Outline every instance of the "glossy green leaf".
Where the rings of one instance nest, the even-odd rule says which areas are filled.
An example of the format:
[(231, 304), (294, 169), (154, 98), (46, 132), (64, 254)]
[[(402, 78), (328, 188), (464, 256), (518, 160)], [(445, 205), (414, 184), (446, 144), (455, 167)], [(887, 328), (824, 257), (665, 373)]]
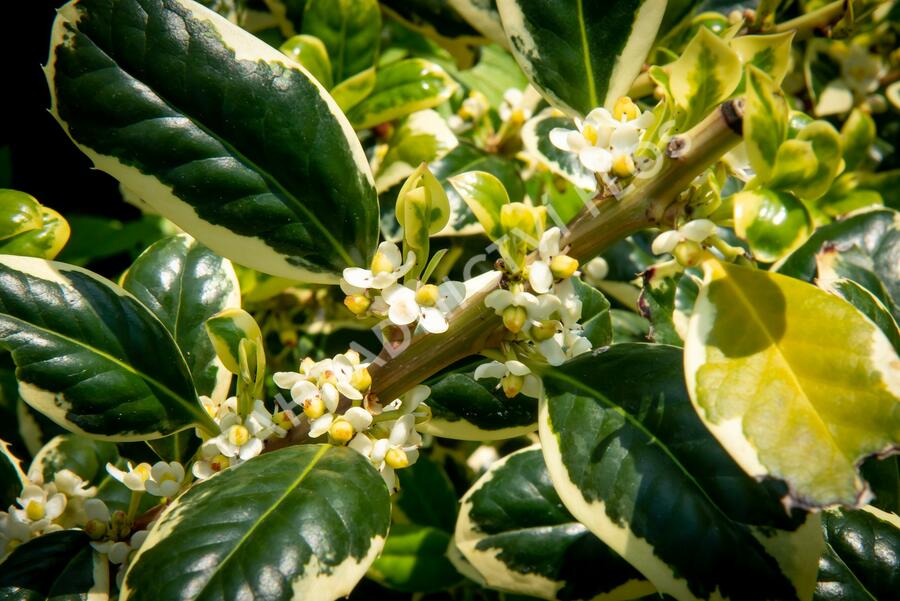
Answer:
[(513, 55), (531, 82), (552, 104), (571, 113), (584, 115), (594, 108), (604, 106), (611, 110), (616, 100), (627, 93), (638, 74), (652, 45), (665, 11), (666, 0), (622, 0), (615, 2), (586, 2), (582, 0), (498, 0), (497, 4)]
[(613, 331), (613, 343), (617, 344), (625, 342), (643, 342), (648, 340), (649, 332), (649, 324), (647, 320), (641, 316), (631, 311), (619, 309), (611, 309), (610, 314)]
[(405, 518), (412, 523), (452, 532), (456, 519), (458, 502), (456, 493), (444, 467), (436, 461), (427, 456), (420, 455), (417, 461), (407, 468), (396, 471), (400, 484), (400, 491), (395, 500), (394, 509), (400, 511)]
[(301, 34), (290, 38), (278, 49), (292, 59), (303, 66), (317, 80), (327, 89), (331, 89), (333, 85), (332, 68), (327, 49), (321, 39), (312, 35)]
[(194, 486), (166, 508), (153, 527), (125, 576), (121, 599), (127, 601), (191, 598), (234, 598), (241, 595), (270, 600), (313, 599), (333, 600), (348, 594), (382, 550), (390, 521), (390, 498), (382, 478), (363, 456), (348, 448), (325, 445), (299, 445), (267, 453)]
[(797, 136), (796, 140), (809, 142), (818, 161), (815, 173), (809, 178), (785, 187), (804, 200), (815, 200), (827, 192), (835, 178), (843, 168), (841, 144), (840, 136), (833, 126), (824, 121), (815, 121), (802, 129)]
[(107, 560), (92, 550), (89, 537), (80, 530), (66, 530), (43, 535), (19, 546), (4, 562), (0, 571), (0, 601), (106, 601), (109, 597), (109, 569)]
[(541, 401), (540, 436), (548, 472), (556, 490), (568, 510), (614, 551), (620, 554), (664, 593), (679, 599), (809, 599), (815, 583), (816, 563), (823, 547), (818, 515), (796, 511), (789, 517), (779, 499), (785, 488), (774, 481), (759, 482), (745, 474), (717, 443), (695, 413), (683, 383), (681, 350), (672, 347), (641, 344), (621, 344), (581, 357), (543, 373), (547, 399)]
[(565, 117), (545, 116), (539, 116), (526, 122), (521, 131), (522, 142), (526, 151), (539, 160), (553, 173), (562, 177), (580, 188), (591, 190), (596, 188), (596, 176), (583, 165), (576, 154), (559, 149), (550, 142), (549, 135), (550, 131), (555, 128), (571, 128), (571, 120)]
[(0, 506), (4, 507), (8, 507), (16, 502), (16, 498), (21, 494), (22, 489), (25, 484), (27, 479), (19, 459), (13, 453), (9, 442), (0, 439)]
[(733, 196), (735, 234), (747, 242), (755, 258), (764, 262), (771, 263), (785, 256), (798, 247), (808, 238), (813, 229), (813, 222), (805, 205), (789, 192), (780, 192), (763, 188), (742, 192)]
[(871, 116), (858, 109), (854, 109), (842, 126), (840, 134), (841, 140), (842, 155), (845, 162), (845, 170), (850, 171), (855, 170), (866, 160), (869, 150), (876, 138), (876, 126)]
[(874, 262), (870, 256), (856, 248), (852, 248), (841, 251), (835, 248), (826, 247), (816, 256), (817, 272), (816, 282), (820, 286), (838, 278), (846, 278), (854, 281), (865, 288), (878, 299), (895, 318), (900, 317), (900, 310), (884, 282), (875, 271)]
[(384, 156), (378, 161), (375, 167), (377, 189), (382, 192), (404, 180), (422, 163), (428, 163), (440, 159), (458, 145), (458, 140), (441, 115), (433, 110), (427, 109), (410, 115), (395, 130), (386, 144)]
[(743, 123), (744, 139), (750, 163), (756, 175), (764, 182), (770, 178), (779, 148), (787, 138), (788, 116), (788, 104), (777, 84), (762, 70), (752, 66), (747, 68), (747, 89)]
[(54, 116), (97, 168), (116, 177), (128, 189), (139, 190), (144, 201), (216, 252), (264, 272), (305, 281), (336, 282), (343, 267), (366, 264), (376, 244), (378, 210), (372, 176), (363, 150), (344, 115), (319, 83), (280, 52), (215, 13), (189, 0), (73, 0), (57, 12), (47, 70)]
[(260, 348), (263, 346), (261, 330), (252, 315), (239, 308), (226, 309), (206, 320), (206, 330), (221, 361), (229, 371), (236, 374), (240, 372), (239, 347), (241, 340), (248, 339), (257, 344)]
[(593, 348), (605, 346), (612, 342), (612, 327), (610, 315), (610, 303), (602, 293), (592, 286), (583, 282), (579, 277), (572, 280), (575, 293), (582, 304), (580, 322), (583, 327), (582, 335), (590, 341)]
[(442, 104), (459, 87), (440, 66), (423, 59), (408, 59), (390, 64), (377, 70), (375, 84), (370, 94), (348, 111), (347, 115), (351, 123), (358, 129), (367, 128)]
[(416, 593), (432, 593), (447, 590), (462, 581), (463, 577), (448, 559), (446, 554), (450, 541), (450, 534), (442, 530), (426, 526), (406, 524), (393, 524), (381, 555), (375, 560), (368, 572), (367, 576), (385, 587), (395, 590)]
[(496, 0), (447, 0), (449, 5), (470, 25), (476, 30), (494, 43), (504, 46), (508, 44), (499, 13)]
[(0, 345), (12, 352), (21, 396), (26, 402), (70, 431), (120, 441), (153, 439), (197, 425), (215, 432), (216, 428), (198, 402), (188, 367), (174, 340), (161, 322), (132, 296), (114, 284), (81, 268), (32, 258), (0, 255)]
[(457, 80), (470, 90), (476, 90), (484, 94), (491, 106), (499, 107), (503, 100), (503, 95), (509, 88), (522, 89), (529, 83), (527, 79), (512, 56), (500, 46), (492, 44), (480, 48), (478, 63), (473, 67), (465, 70), (451, 69), (449, 65), (441, 63)]
[(827, 546), (820, 562), (819, 579), (814, 597), (815, 601), (868, 601), (894, 598), (900, 587), (900, 519), (897, 515), (869, 506), (859, 510), (833, 509), (823, 512), (823, 524)]
[(708, 114), (710, 110), (730, 96), (740, 82), (742, 75), (740, 57), (728, 44), (706, 28), (701, 27), (678, 59), (667, 66), (669, 85), (676, 112), (676, 126), (680, 130), (688, 128), (697, 123)]
[(185, 233), (159, 241), (151, 246), (132, 264), (122, 281), (123, 288), (132, 294), (160, 319), (175, 339), (187, 362), (198, 394), (223, 399), (226, 395), (231, 382), (231, 374), (217, 357), (215, 349), (205, 329), (205, 322), (220, 311), (240, 307), (240, 288), (231, 262), (217, 255)]
[(689, 277), (679, 273), (675, 277), (659, 278), (652, 278), (649, 272), (643, 279), (641, 291), (638, 302), (638, 307), (641, 313), (650, 323), (649, 339), (655, 343), (677, 346), (683, 346), (683, 339), (676, 321), (676, 298), (678, 286), (682, 278)]
[(505, 186), (497, 177), (484, 171), (471, 171), (448, 178), (450, 183), (472, 212), (490, 239), (496, 241), (505, 235), (500, 220), (500, 214), (502, 206), (510, 202)]
[(41, 215), (42, 223), (40, 227), (28, 230), (7, 238), (0, 240), (0, 253), (5, 254), (26, 256), (53, 259), (59, 254), (68, 240), (70, 233), (70, 227), (64, 217), (54, 210), (47, 207), (41, 207)]
[(40, 203), (30, 195), (16, 190), (6, 189), (0, 189), (0, 240), (31, 230), (42, 227), (43, 223)]
[(895, 450), (900, 439), (900, 383), (896, 380), (899, 359), (886, 335), (847, 302), (806, 283), (782, 275), (710, 261), (704, 263), (705, 279), (691, 319), (685, 350), (685, 377), (693, 402), (704, 423), (747, 473), (758, 478), (768, 477), (785, 481), (789, 487), (785, 505), (820, 506), (838, 503), (856, 506), (866, 501), (869, 492), (857, 472), (857, 464), (867, 455)]
[(302, 33), (318, 37), (324, 44), (331, 60), (332, 74), (332, 81), (339, 83), (352, 76), (374, 66), (378, 54), (381, 30), (381, 14), (376, 0), (308, 0), (305, 7), (302, 25)]
[(116, 463), (120, 456), (115, 444), (109, 442), (89, 439), (71, 434), (66, 434), (55, 437), (48, 442), (33, 459), (28, 473), (41, 473), (44, 482), (51, 482), (56, 473), (64, 469), (70, 470), (92, 485), (97, 485), (108, 476), (105, 468), (107, 463)]
[(567, 600), (605, 598), (630, 599), (654, 593), (655, 589), (638, 571), (602, 542), (568, 512), (553, 487), (539, 447), (533, 446), (514, 453), (493, 464), (463, 497), (454, 540), (460, 550), (489, 586), (519, 594), (551, 600)]
[(477, 60), (480, 47), (489, 41), (472, 28), (448, 2), (429, 0), (381, 0), (380, 4), (386, 15), (399, 22), (405, 27), (435, 43), (448, 52), (460, 69), (469, 69)]
[(796, 139), (790, 139), (785, 141), (777, 148), (777, 152), (773, 158), (773, 166), (770, 172), (768, 186), (774, 189), (783, 189), (790, 190), (796, 185), (801, 184), (814, 178), (818, 170), (818, 161), (812, 144), (808, 141)]
[(425, 267), (425, 259), (429, 254), (429, 239), (446, 227), (450, 219), (450, 204), (444, 189), (423, 162), (410, 176), (401, 188), (396, 203), (395, 209), (397, 221), (403, 229), (404, 252), (412, 251), (421, 259), (412, 273), (417, 278)]
[(498, 440), (516, 437), (535, 430), (537, 414), (537, 400), (520, 394), (510, 399), (501, 391), (494, 388), (498, 384), (494, 379), (475, 380), (472, 373), (453, 373), (437, 378), (428, 384), (431, 389), (431, 395), (425, 402), (432, 411), (432, 418), (418, 429), (423, 432), (437, 436), (461, 440)]
[(374, 68), (370, 68), (346, 79), (331, 89), (331, 94), (337, 104), (343, 111), (347, 112), (358, 104), (370, 94), (374, 88), (376, 83), (376, 72)]

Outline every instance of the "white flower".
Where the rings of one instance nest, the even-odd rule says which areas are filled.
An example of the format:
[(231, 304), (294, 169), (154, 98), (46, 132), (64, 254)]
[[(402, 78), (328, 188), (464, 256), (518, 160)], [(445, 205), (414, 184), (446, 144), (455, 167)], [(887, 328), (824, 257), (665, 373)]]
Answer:
[(106, 554), (109, 561), (114, 564), (119, 565), (124, 564), (127, 559), (131, 549), (130, 545), (126, 542), (122, 541), (105, 541), (101, 542), (92, 542), (91, 545), (98, 553)]
[(388, 317), (395, 325), (407, 325), (417, 322), (426, 331), (437, 334), (447, 331), (449, 324), (445, 316), (465, 298), (465, 285), (459, 282), (446, 281), (438, 286), (432, 284), (420, 285), (416, 291), (401, 284), (395, 284), (383, 290), (382, 295), (388, 306)]
[(93, 498), (86, 500), (84, 507), (86, 519), (88, 520), (96, 520), (104, 523), (109, 522), (111, 514), (108, 507), (105, 502), (98, 498)]
[(510, 88), (505, 91), (503, 95), (503, 101), (498, 110), (499, 115), (503, 121), (508, 121), (512, 118), (523, 122), (531, 117), (533, 113), (533, 103), (529, 103), (524, 91), (514, 88)]
[(672, 252), (678, 244), (684, 241), (691, 241), (699, 243), (715, 233), (716, 227), (715, 223), (707, 219), (698, 219), (686, 223), (677, 229), (664, 232), (658, 235), (654, 240), (651, 247), (652, 252), (658, 255)]
[(287, 432), (273, 421), (272, 415), (265, 406), (262, 400), (256, 400), (252, 410), (245, 420), (244, 424), (252, 435), (263, 442), (273, 436), (280, 437), (285, 436)]
[(879, 88), (880, 80), (884, 73), (885, 69), (880, 55), (871, 53), (864, 47), (854, 44), (850, 48), (841, 63), (842, 78), (852, 90), (862, 95), (873, 92)]
[(33, 535), (30, 525), (17, 519), (14, 515), (6, 512), (0, 512), (0, 562), (19, 545), (31, 539)]
[(588, 339), (580, 335), (579, 330), (572, 328), (566, 328), (549, 338), (537, 343), (537, 348), (551, 366), (556, 366), (560, 365), (566, 361), (591, 350), (591, 344)]
[(390, 429), (388, 437), (373, 441), (367, 434), (360, 434), (355, 436), (348, 446), (370, 459), (373, 465), (378, 469), (390, 491), (394, 493), (397, 489), (395, 470), (407, 467), (415, 463), (418, 457), (418, 449), (421, 444), (421, 437), (415, 429), (415, 417), (409, 413), (392, 422), (386, 422)]
[(497, 388), (502, 387), (508, 398), (520, 393), (535, 398), (539, 398), (542, 390), (542, 384), (540, 378), (531, 373), (530, 369), (522, 362), (515, 360), (510, 360), (503, 363), (495, 361), (479, 365), (476, 369), (474, 375), (475, 379), (493, 378), (500, 379)]
[(223, 417), (220, 424), (221, 432), (218, 436), (211, 438), (210, 442), (214, 443), (222, 455), (230, 459), (238, 458), (243, 462), (260, 454), (264, 447), (263, 440), (253, 435), (240, 416), (234, 413), (230, 413)]
[(129, 489), (136, 492), (142, 492), (146, 490), (146, 482), (150, 477), (151, 471), (151, 467), (149, 463), (141, 463), (136, 466), (132, 466), (131, 462), (127, 462), (127, 472), (117, 468), (113, 463), (108, 463), (106, 467), (107, 472), (115, 479), (121, 482)]
[(151, 469), (151, 477), (145, 482), (146, 490), (149, 494), (160, 497), (170, 498), (175, 496), (179, 491), (183, 481), (185, 473), (184, 467), (178, 462), (173, 461), (168, 463), (161, 461), (153, 465)]
[(344, 269), (340, 288), (347, 294), (358, 294), (368, 288), (383, 289), (394, 284), (408, 272), (415, 264), (416, 260), (415, 253), (409, 252), (405, 263), (403, 263), (401, 252), (397, 245), (392, 242), (382, 242), (379, 246), (372, 261), (370, 270), (354, 267)]
[(74, 498), (86, 499), (92, 497), (96, 494), (96, 488), (91, 486), (79, 476), (70, 470), (64, 469), (57, 471), (54, 475), (54, 481), (53, 483), (58, 491), (66, 495), (70, 501)]
[(204, 480), (228, 468), (231, 464), (230, 459), (221, 454), (216, 443), (211, 440), (202, 444), (200, 448), (200, 458), (192, 465), (192, 473), (197, 480)]
[(311, 422), (309, 436), (311, 438), (317, 438), (328, 432), (337, 419), (342, 419), (349, 423), (355, 432), (363, 432), (367, 430), (373, 421), (373, 417), (368, 411), (361, 407), (350, 407), (343, 415), (338, 418), (332, 413), (327, 413)]
[(584, 120), (576, 119), (575, 124), (577, 129), (555, 128), (549, 134), (551, 143), (562, 150), (576, 153), (584, 166), (590, 170), (599, 173), (607, 173), (611, 171), (617, 159), (631, 155), (637, 149), (642, 131), (653, 124), (655, 118), (651, 112), (647, 111), (638, 114), (635, 118), (629, 119), (627, 114), (623, 114), (618, 120), (603, 107), (592, 110)]
[(554, 277), (551, 270), (551, 263), (554, 257), (560, 254), (560, 244), (561, 232), (558, 227), (553, 227), (544, 232), (539, 242), (538, 249), (539, 259), (535, 261), (529, 266), (528, 275), (530, 285), (535, 292), (542, 293), (548, 292), (553, 285)]
[(21, 508), (12, 507), (11, 512), (19, 521), (30, 525), (34, 531), (45, 529), (49, 523), (60, 517), (66, 508), (67, 500), (66, 496), (62, 493), (55, 492), (55, 487), (44, 487), (29, 482), (22, 490), (21, 496), (17, 498), (17, 502)]

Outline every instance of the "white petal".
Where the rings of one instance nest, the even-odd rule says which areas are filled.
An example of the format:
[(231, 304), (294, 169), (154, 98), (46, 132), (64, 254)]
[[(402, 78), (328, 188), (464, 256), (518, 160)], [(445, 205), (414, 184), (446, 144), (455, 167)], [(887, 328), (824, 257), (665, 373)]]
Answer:
[(652, 126), (655, 122), (656, 118), (652, 111), (644, 111), (639, 117), (631, 122), (633, 124), (638, 127), (642, 129), (646, 129)]
[(394, 274), (398, 279), (403, 276), (407, 273), (415, 266), (416, 260), (416, 254), (412, 251), (408, 251), (406, 262), (401, 265), (396, 269), (395, 268)]
[(348, 381), (338, 380), (337, 385), (337, 389), (340, 393), (346, 397), (351, 400), (361, 400), (363, 397), (362, 393), (347, 382)]
[(352, 285), (344, 279), (342, 277), (339, 283), (342, 292), (346, 295), (362, 294), (365, 290), (365, 288), (362, 288)]
[(296, 382), (290, 389), (292, 400), (298, 404), (302, 404), (307, 400), (315, 397), (319, 395), (319, 390), (317, 386), (311, 382), (306, 380)]
[(542, 381), (536, 376), (530, 375), (525, 377), (522, 389), (520, 393), (533, 398), (540, 398), (542, 390)]
[(572, 151), (573, 149), (569, 145), (568, 141), (570, 133), (577, 133), (572, 130), (564, 128), (553, 128), (549, 134), (549, 139), (554, 146), (565, 151)]
[(240, 451), (239, 453), (240, 459), (245, 461), (257, 456), (262, 452), (264, 446), (262, 441), (258, 438), (251, 438), (248, 442), (240, 447)]
[(598, 107), (589, 112), (584, 123), (588, 123), (596, 127), (601, 126), (608, 126), (616, 123), (610, 112), (606, 109), (602, 107)]
[(110, 512), (107, 505), (99, 498), (86, 499), (84, 506), (86, 517), (90, 520), (94, 519), (106, 522), (110, 519)]
[(715, 223), (707, 219), (696, 219), (685, 224), (679, 228), (679, 232), (688, 240), (700, 242), (710, 236), (716, 231), (716, 227)]
[(327, 381), (321, 388), (321, 395), (326, 408), (329, 412), (333, 412), (337, 410), (339, 399), (339, 394), (334, 385)]
[(192, 472), (193, 476), (199, 480), (204, 480), (210, 477), (215, 473), (212, 469), (211, 465), (205, 461), (198, 461), (193, 464), (192, 468)]
[(476, 380), (486, 378), (501, 378), (505, 375), (507, 370), (505, 365), (497, 361), (493, 361), (488, 363), (482, 364), (477, 367), (474, 373), (474, 377)]
[(419, 317), (419, 307), (414, 299), (407, 299), (403, 299), (391, 304), (388, 312), (388, 316), (391, 322), (397, 325), (407, 325), (416, 321)]
[(352, 286), (363, 289), (371, 287), (373, 276), (372, 272), (369, 270), (355, 267), (353, 268), (346, 268), (343, 272), (343, 279)]
[(517, 360), (510, 360), (505, 363), (506, 370), (510, 373), (517, 376), (524, 376), (531, 373), (531, 370), (523, 363)]
[(425, 385), (418, 385), (403, 395), (402, 400), (403, 413), (412, 413), (420, 404), (423, 401), (429, 397), (431, 392), (429, 387)]
[(273, 376), (273, 381), (278, 387), (287, 390), (289, 390), (298, 382), (305, 380), (303, 375), (296, 372), (276, 372)]
[(118, 468), (111, 463), (107, 463), (106, 470), (112, 477), (120, 482), (123, 482), (126, 472)]
[(582, 150), (579, 154), (579, 158), (582, 164), (587, 168), (597, 173), (605, 173), (609, 172), (612, 166), (612, 158), (610, 154), (606, 149), (592, 147)]
[(381, 473), (382, 477), (387, 487), (391, 494), (395, 493), (398, 490), (396, 481), (396, 477), (394, 469), (387, 465), (382, 468)]
[(386, 241), (379, 244), (376, 252), (381, 253), (395, 269), (401, 265), (402, 261), (402, 254), (399, 247), (393, 242)]
[(388, 304), (392, 304), (407, 301), (414, 301), (415, 297), (415, 292), (409, 288), (401, 284), (394, 284), (382, 290), (382, 296)]
[(331, 413), (327, 413), (312, 421), (310, 425), (310, 430), (309, 434), (310, 438), (317, 438), (326, 433), (329, 429), (334, 419), (334, 415)]
[(495, 310), (499, 315), (508, 306), (513, 303), (513, 295), (510, 291), (503, 289), (498, 289), (489, 293), (485, 298), (485, 305), (490, 308)]
[(572, 358), (590, 351), (591, 349), (591, 342), (586, 338), (578, 336), (574, 342), (570, 342), (570, 346), (568, 350), (568, 355)]
[(551, 315), (562, 307), (562, 303), (557, 295), (549, 294), (542, 294), (534, 305), (529, 308), (528, 315), (531, 319), (538, 320), (543, 320), (548, 319)]
[(447, 331), (449, 326), (448, 321), (440, 310), (435, 307), (422, 307), (419, 324), (427, 331), (434, 334), (439, 334)]
[(373, 277), (369, 287), (375, 289), (383, 289), (396, 284), (398, 277), (395, 272), (381, 272)]
[(538, 349), (550, 365), (557, 366), (565, 362), (566, 358), (565, 354), (559, 341), (556, 336), (554, 336), (537, 344)]
[(374, 444), (371, 456), (372, 461), (375, 463), (381, 463), (390, 447), (390, 443), (388, 439), (379, 439)]
[(458, 306), (465, 298), (466, 294), (465, 283), (453, 281), (446, 281), (438, 286), (439, 294), (439, 299), (437, 305), (440, 309), (446, 313)]
[(625, 124), (618, 127), (612, 134), (610, 140), (610, 146), (618, 152), (629, 154), (634, 151), (639, 142), (640, 136), (638, 128)]
[(404, 445), (409, 437), (410, 433), (414, 431), (415, 419), (413, 415), (409, 414), (400, 418), (391, 429), (389, 440), (392, 446), (400, 446)]
[(529, 283), (534, 291), (540, 293), (545, 293), (549, 291), (553, 283), (553, 277), (549, 265), (543, 261), (535, 261), (529, 266), (528, 271)]
[(607, 261), (603, 257), (597, 256), (587, 263), (584, 268), (586, 275), (594, 281), (600, 281), (606, 278), (609, 272), (609, 266)]
[(680, 233), (675, 230), (671, 230), (659, 234), (654, 240), (651, 246), (651, 250), (654, 254), (659, 255), (672, 252), (682, 238)]
[(560, 254), (560, 244), (561, 232), (558, 227), (553, 227), (544, 232), (539, 243), (539, 255), (546, 260)]
[(361, 432), (367, 430), (373, 421), (373, 416), (365, 409), (361, 407), (352, 407), (343, 414), (343, 416), (353, 427), (356, 431)]
[(65, 495), (61, 493), (57, 493), (49, 498), (45, 505), (45, 519), (53, 520), (61, 515), (65, 509), (67, 501), (67, 499)]
[(369, 436), (363, 433), (359, 433), (348, 443), (348, 447), (356, 451), (362, 455), (368, 458), (374, 446), (372, 441)]

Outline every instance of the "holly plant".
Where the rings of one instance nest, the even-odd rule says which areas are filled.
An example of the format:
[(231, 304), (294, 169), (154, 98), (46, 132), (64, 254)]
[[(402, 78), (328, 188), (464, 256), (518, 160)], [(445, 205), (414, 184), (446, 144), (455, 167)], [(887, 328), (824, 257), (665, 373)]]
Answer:
[[(45, 70), (52, 117), (97, 169), (118, 180), (123, 197), (146, 214), (130, 224), (60, 214), (23, 191), (0, 190), (0, 330), (3, 430), (0, 495), (0, 599), (156, 600), (511, 599), (896, 599), (900, 591), (900, 214), (900, 53), (900, 2), (873, 0), (762, 0), (744, 3), (691, 0), (70, 0), (55, 14)], [(125, 272), (100, 259), (137, 247)]]

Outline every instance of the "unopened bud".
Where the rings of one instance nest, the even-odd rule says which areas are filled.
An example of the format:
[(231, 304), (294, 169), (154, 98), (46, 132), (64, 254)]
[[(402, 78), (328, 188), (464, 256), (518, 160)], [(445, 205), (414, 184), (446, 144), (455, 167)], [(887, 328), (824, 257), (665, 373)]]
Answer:
[(322, 399), (318, 395), (305, 400), (303, 404), (303, 413), (311, 420), (320, 417), (324, 414), (326, 408)]
[(376, 252), (371, 264), (371, 270), (373, 274), (376, 274), (393, 271), (394, 267), (393, 263), (381, 252)]
[(704, 252), (702, 246), (696, 242), (688, 240), (679, 243), (673, 251), (673, 256), (679, 264), (685, 267), (693, 267), (699, 263)]
[(344, 302), (345, 306), (355, 315), (361, 315), (366, 312), (371, 304), (371, 301), (365, 295), (359, 294), (353, 294), (345, 297)]
[(430, 307), (435, 305), (439, 298), (439, 291), (438, 287), (432, 284), (427, 284), (422, 286), (416, 291), (415, 298), (418, 305)]
[(109, 526), (109, 533), (112, 538), (118, 540), (126, 537), (131, 532), (131, 525), (126, 513), (121, 510), (117, 510), (112, 513)]
[(101, 520), (96, 519), (92, 519), (87, 521), (84, 527), (85, 533), (91, 538), (95, 540), (102, 538), (107, 533), (107, 523)]
[(634, 161), (630, 154), (620, 154), (613, 162), (611, 171), (616, 177), (628, 177), (634, 174), (636, 169)]
[(365, 368), (361, 368), (354, 371), (350, 379), (350, 385), (361, 392), (365, 392), (371, 387), (372, 379), (369, 371)]
[(640, 110), (630, 97), (626, 96), (622, 96), (615, 103), (613, 111), (613, 118), (618, 121), (620, 121), (624, 118), (628, 121), (635, 119), (640, 116)]
[(544, 341), (554, 336), (557, 331), (557, 322), (550, 320), (546, 320), (540, 322), (532, 327), (530, 331), (533, 339), (538, 342)]
[(524, 376), (514, 375), (516, 374), (508, 373), (501, 378), (501, 386), (504, 393), (507, 398), (513, 398), (520, 392), (524, 384)]
[(523, 307), (517, 306), (510, 306), (503, 310), (502, 317), (503, 323), (506, 329), (513, 333), (518, 333), (523, 327), (527, 319), (527, 312)]
[(346, 444), (353, 438), (355, 431), (352, 425), (348, 421), (341, 419), (334, 422), (329, 429), (329, 434), (334, 441), (339, 444)]
[(395, 469), (401, 469), (409, 466), (409, 460), (407, 454), (402, 449), (396, 448), (390, 448), (385, 456), (385, 463)]
[(557, 255), (551, 260), (550, 269), (555, 279), (566, 279), (572, 276), (577, 270), (579, 266), (579, 262), (575, 259), (566, 255)]
[(289, 429), (293, 426), (293, 422), (290, 415), (288, 411), (281, 411), (273, 414), (273, 421), (275, 425), (285, 430)]

